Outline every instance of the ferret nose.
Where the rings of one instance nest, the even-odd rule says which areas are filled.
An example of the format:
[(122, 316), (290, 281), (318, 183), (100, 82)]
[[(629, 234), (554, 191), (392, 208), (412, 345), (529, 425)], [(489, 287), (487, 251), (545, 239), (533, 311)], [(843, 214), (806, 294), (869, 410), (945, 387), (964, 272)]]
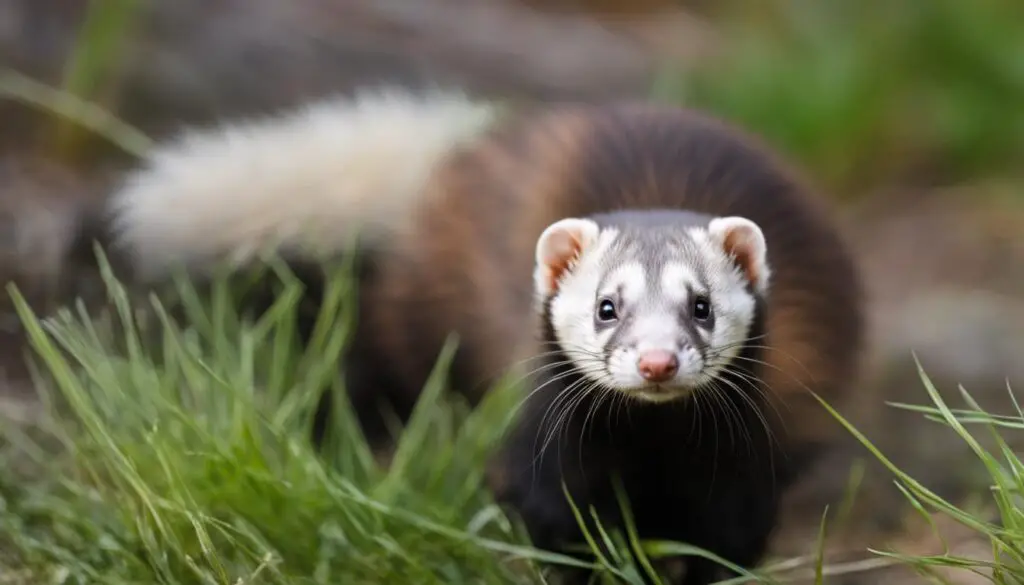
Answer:
[(678, 370), (679, 365), (678, 360), (673, 352), (665, 350), (650, 350), (641, 354), (638, 359), (637, 366), (642, 377), (651, 382), (657, 383), (666, 381), (672, 378)]

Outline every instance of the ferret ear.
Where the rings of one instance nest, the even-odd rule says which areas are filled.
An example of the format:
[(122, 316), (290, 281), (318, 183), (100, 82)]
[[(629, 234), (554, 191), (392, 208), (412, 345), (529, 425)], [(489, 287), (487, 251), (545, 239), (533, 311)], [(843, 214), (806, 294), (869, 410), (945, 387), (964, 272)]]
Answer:
[(535, 291), (539, 297), (546, 298), (557, 291), (560, 280), (575, 264), (584, 251), (597, 241), (599, 233), (599, 226), (591, 220), (576, 218), (566, 218), (549, 225), (538, 238), (536, 246), (536, 262), (534, 276)]
[(770, 272), (767, 260), (766, 240), (760, 227), (751, 220), (736, 216), (715, 218), (708, 224), (708, 231), (711, 238), (728, 255), (732, 257), (756, 291), (763, 294), (767, 289)]

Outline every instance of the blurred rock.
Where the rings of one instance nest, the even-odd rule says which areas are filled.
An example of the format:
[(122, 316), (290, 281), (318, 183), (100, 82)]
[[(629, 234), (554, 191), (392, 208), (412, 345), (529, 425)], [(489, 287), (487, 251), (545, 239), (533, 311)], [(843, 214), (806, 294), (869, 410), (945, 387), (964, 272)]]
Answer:
[(11, 282), (36, 312), (43, 312), (88, 291), (91, 273), (83, 267), (66, 262), (78, 222), (89, 207), (95, 205), (101, 192), (95, 178), (85, 177), (65, 167), (36, 157), (7, 155), (0, 157), (0, 282), (4, 287), (0, 292), (0, 380), (4, 372), (16, 377), (25, 373), (20, 346), (23, 340), (21, 327), (7, 288)]
[(25, 295), (41, 294), (53, 287), (74, 234), (74, 228), (83, 210), (97, 200), (96, 190), (87, 180), (66, 168), (39, 158), (7, 156), (0, 158), (0, 282), (14, 281)]
[(54, 79), (62, 70), (65, 58), (74, 43), (76, 31), (85, 14), (88, 3), (72, 0), (0, 0), (0, 64), (35, 73), (46, 79)]
[(863, 413), (870, 436), (920, 480), (951, 496), (957, 495), (976, 460), (962, 440), (944, 425), (924, 421), (922, 415), (885, 406), (884, 401), (931, 405), (912, 358), (916, 355), (929, 378), (952, 407), (966, 407), (956, 390), (960, 384), (986, 409), (1007, 414), (1012, 408), (1006, 384), (1024, 389), (1024, 268), (1024, 246), (1019, 235), (1024, 232), (1024, 206), (1019, 199), (1000, 199), (980, 186), (974, 192), (950, 193), (935, 192), (899, 205), (891, 203), (861, 218), (859, 248), (872, 289), (872, 351), (867, 392), (874, 410)]
[[(353, 2), (334, 0), (176, 0), (172, 2), (149, 1), (143, 1), (142, 15), (115, 80), (120, 89), (118, 110), (127, 120), (152, 133), (170, 131), (183, 120), (198, 121), (266, 111), (334, 91), (347, 91), (358, 85), (395, 82), (413, 86), (456, 85), (476, 94), (524, 98), (583, 98), (647, 95), (661, 63), (692, 63), (712, 51), (715, 38), (707, 25), (677, 9), (625, 18), (596, 18), (593, 14), (573, 12), (544, 13), (512, 0), (381, 0)], [(4, 26), (0, 26), (0, 59), (48, 81), (55, 81), (81, 18), (80, 4), (63, 0), (0, 0)]]
[[(1006, 385), (1024, 390), (1024, 254), (1020, 233), (1024, 233), (1024, 201), (994, 197), (981, 186), (958, 193), (933, 192), (910, 196), (882, 195), (848, 214), (849, 235), (858, 252), (869, 291), (870, 344), (865, 375), (857, 400), (843, 413), (892, 463), (955, 505), (977, 494), (986, 499), (989, 479), (969, 445), (946, 425), (926, 420), (925, 415), (887, 406), (886, 401), (928, 406), (932, 404), (914, 362), (915, 355), (940, 394), (953, 409), (967, 407), (956, 390), (960, 384), (989, 412), (1014, 413)], [(921, 552), (911, 547), (929, 535), (904, 526), (909, 510), (908, 500), (893, 485), (894, 476), (851, 435), (843, 431), (841, 445), (788, 498), (785, 521), (774, 548), (784, 557), (807, 554), (808, 542), (814, 542), (823, 510), (828, 504), (833, 518), (849, 485), (851, 464), (859, 458), (866, 464), (846, 525), (833, 531), (828, 544), (846, 550), (863, 551), (862, 558), (870, 557), (867, 548), (883, 548), (894, 533), (905, 533), (892, 545), (904, 553)], [(866, 585), (879, 582), (924, 583), (904, 568), (851, 574), (829, 583)], [(962, 570), (949, 578), (951, 583), (973, 583), (974, 576)], [(969, 427), (983, 446), (991, 444), (984, 427)], [(1024, 448), (1024, 442), (1012, 432), (1003, 436), (1016, 449)], [(968, 547), (979, 548), (966, 537)]]

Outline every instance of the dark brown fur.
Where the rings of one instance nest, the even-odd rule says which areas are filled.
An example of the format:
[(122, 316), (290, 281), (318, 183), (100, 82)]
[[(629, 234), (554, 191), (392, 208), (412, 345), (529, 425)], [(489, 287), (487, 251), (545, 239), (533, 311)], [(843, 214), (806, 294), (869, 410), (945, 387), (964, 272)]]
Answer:
[[(779, 443), (757, 442), (755, 458), (775, 461), (762, 483), (739, 472), (717, 490), (736, 494), (718, 503), (726, 508), (747, 497), (767, 497), (759, 520), (747, 527), (739, 516), (719, 529), (712, 520), (703, 530), (723, 534), (705, 541), (730, 555), (729, 534), (752, 533), (750, 542), (731, 554), (737, 562), (752, 564), (759, 559), (774, 521), (777, 488), (786, 487), (839, 427), (806, 390), (810, 388), (834, 404), (843, 397), (856, 375), (862, 342), (861, 289), (855, 267), (826, 210), (793, 173), (753, 139), (696, 113), (667, 107), (634, 104), (614, 106), (561, 106), (521, 114), (475, 145), (455, 154), (436, 174), (412, 232), (372, 259), (375, 267), (363, 285), (360, 330), (349, 366), (350, 387), (371, 439), (381, 442), (387, 436), (374, 408), (383, 399), (403, 418), (409, 413), (448, 333), (457, 332), (461, 344), (451, 371), (454, 388), (475, 401), (507, 367), (539, 352), (538, 319), (531, 324), (534, 248), (541, 230), (558, 219), (624, 209), (681, 208), (714, 215), (740, 215), (757, 222), (764, 230), (773, 274), (766, 318), (767, 348), (757, 354), (766, 364), (753, 369), (772, 402), (759, 405)], [(564, 501), (528, 505), (527, 482), (545, 480), (511, 464), (524, 462), (522, 452), (498, 463), (505, 481), (495, 486), (499, 495), (522, 512), (528, 507), (558, 510), (564, 525)], [(524, 415), (512, 442), (532, 441), (537, 418)], [(713, 571), (698, 568), (685, 583), (704, 583)], [(530, 530), (543, 546), (555, 545), (553, 533)], [(561, 498), (560, 486), (548, 486), (547, 498)], [(526, 522), (552, 522), (546, 510)], [(571, 535), (573, 526), (557, 526), (558, 538)], [(710, 483), (712, 477), (697, 473), (688, 481)], [(697, 455), (687, 465), (708, 463)], [(651, 524), (651, 533), (665, 532)]]
[[(736, 362), (735, 375), (747, 394), (725, 393), (724, 402), (697, 412), (690, 403), (651, 406), (634, 404), (620, 421), (607, 412), (608, 428), (584, 435), (578, 420), (565, 423), (573, 448), (557, 450), (577, 466), (533, 466), (540, 416), (552, 403), (552, 389), (536, 393), (540, 399), (526, 406), (496, 463), (493, 486), (499, 499), (521, 515), (536, 545), (553, 549), (579, 538), (579, 529), (560, 488), (563, 480), (582, 505), (593, 505), (606, 520), (621, 521), (607, 484), (611, 474), (627, 471), (641, 537), (685, 540), (747, 567), (759, 562), (776, 518), (779, 493), (800, 473), (840, 427), (807, 391), (808, 387), (836, 405), (854, 384), (864, 336), (860, 285), (855, 266), (824, 206), (791, 170), (750, 137), (693, 111), (645, 104), (547, 106), (517, 114), (474, 143), (452, 153), (433, 176), (408, 231), (397, 234), (385, 249), (372, 251), (363, 258), (357, 331), (343, 368), (351, 398), (370, 441), (377, 449), (390, 442), (381, 406), (407, 419), (449, 333), (457, 333), (460, 344), (449, 374), (453, 388), (475, 403), (508, 368), (549, 349), (550, 326), (533, 308), (534, 251), (539, 234), (555, 220), (626, 210), (681, 209), (717, 216), (740, 215), (760, 224), (766, 238), (772, 274), (768, 299), (761, 299), (756, 328), (768, 334), (744, 348), (744, 357), (763, 361)], [(719, 575), (713, 563), (690, 561), (682, 584), (701, 585)], [(315, 286), (317, 270), (307, 263), (295, 264)], [(534, 387), (551, 381), (537, 374), (527, 379)], [(319, 440), (326, 419), (320, 416), (315, 433)], [(747, 442), (740, 444), (726, 433), (742, 434)], [(299, 327), (308, 335), (311, 325), (305, 317)], [(307, 308), (316, 309), (316, 290)]]
[(696, 113), (667, 107), (627, 105), (618, 107), (569, 106), (524, 114), (509, 122), (482, 143), (456, 155), (437, 173), (413, 231), (373, 261), (378, 268), (361, 293), (366, 305), (362, 319), (375, 354), (386, 355), (401, 390), (390, 398), (407, 406), (415, 398), (449, 330), (457, 331), (464, 349), (453, 366), (462, 391), (476, 399), (508, 364), (532, 354), (537, 329), (524, 326), (524, 316), (531, 314), (533, 254), (536, 241), (543, 228), (557, 219), (619, 209), (677, 207), (718, 215), (740, 215), (752, 219), (764, 229), (773, 273), (768, 327), (771, 347), (760, 375), (779, 402), (776, 408), (788, 420), (779, 427), (793, 446), (825, 440), (836, 424), (804, 388), (810, 387), (830, 401), (840, 398), (857, 371), (863, 335), (860, 284), (851, 258), (826, 210), (793, 173), (751, 138)]

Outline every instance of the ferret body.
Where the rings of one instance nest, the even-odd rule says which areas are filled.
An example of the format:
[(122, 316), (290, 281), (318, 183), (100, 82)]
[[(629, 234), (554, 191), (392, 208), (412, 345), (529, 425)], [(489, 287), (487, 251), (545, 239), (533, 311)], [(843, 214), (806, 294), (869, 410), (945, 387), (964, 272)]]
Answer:
[[(498, 498), (522, 517), (536, 546), (555, 549), (583, 539), (561, 486), (563, 480), (583, 514), (591, 504), (613, 528), (620, 520), (612, 479), (622, 480), (641, 538), (689, 542), (748, 568), (760, 561), (774, 524), (779, 496), (836, 427), (806, 388), (833, 402), (844, 396), (857, 371), (862, 335), (860, 286), (853, 262), (821, 203), (784, 164), (737, 130), (693, 111), (647, 104), (557, 104), (501, 115), (495, 107), (443, 92), (425, 97), (378, 93), (319, 105), (284, 117), (195, 134), (157, 151), (111, 200), (113, 249), (128, 254), (140, 278), (159, 279), (172, 264), (187, 264), (197, 272), (217, 259), (247, 264), (268, 241), (297, 263), (307, 259), (307, 245), (342, 250), (355, 228), (365, 235), (357, 331), (343, 369), (352, 400), (371, 443), (387, 439), (379, 402), (407, 417), (450, 332), (458, 333), (459, 347), (449, 373), (452, 387), (474, 401), (512, 367), (528, 381), (523, 409), (498, 459), (494, 485)], [(691, 559), (680, 583), (709, 583), (719, 577), (715, 563)]]

